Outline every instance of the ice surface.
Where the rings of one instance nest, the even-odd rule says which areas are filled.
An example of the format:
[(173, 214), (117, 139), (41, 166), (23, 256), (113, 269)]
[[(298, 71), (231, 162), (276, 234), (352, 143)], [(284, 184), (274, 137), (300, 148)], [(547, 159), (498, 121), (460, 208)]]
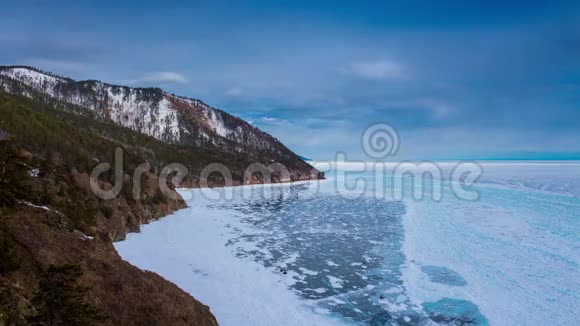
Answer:
[[(575, 308), (580, 304), (580, 275), (579, 270), (580, 253), (580, 199), (575, 195), (580, 174), (580, 166), (576, 164), (484, 164), (484, 175), (476, 187), (480, 192), (480, 200), (473, 202), (463, 201), (451, 195), (440, 202), (406, 200), (407, 212), (404, 219), (405, 231), (405, 254), (407, 262), (403, 277), (407, 292), (414, 302), (429, 307), (448, 298), (471, 302), (454, 301), (454, 309), (469, 308), (473, 304), (477, 305), (482, 314), (493, 325), (575, 325), (578, 318)], [(466, 281), (462, 286), (440, 282), (442, 275), (434, 275), (433, 270), (426, 266), (435, 266), (453, 271), (453, 279), (460, 277)]]
[[(293, 283), (290, 275), (275, 273), (256, 262), (238, 258), (226, 244), (230, 239), (229, 228), (245, 228), (232, 218), (231, 212), (200, 205), (190, 202), (191, 208), (180, 211), (169, 217), (143, 227), (140, 234), (129, 234), (127, 240), (115, 245), (120, 254), (130, 262), (144, 269), (155, 271), (176, 284), (202, 302), (209, 305), (221, 325), (337, 325), (339, 321), (320, 314), (321, 310), (314, 312), (314, 307), (309, 307), (293, 292), (288, 289), (288, 285)], [(251, 245), (247, 245), (246, 250), (250, 250)]]
[[(579, 300), (580, 201), (575, 193), (580, 174), (580, 165), (559, 165), (519, 164), (484, 165), (484, 175), (476, 188), (480, 193), (480, 200), (467, 202), (445, 192), (442, 201), (407, 199), (403, 202), (375, 198), (369, 193), (361, 197), (338, 196), (335, 192), (333, 174), (325, 182), (248, 187), (256, 190), (249, 196), (240, 195), (241, 187), (215, 191), (230, 194), (232, 199), (211, 200), (202, 196), (203, 190), (182, 193), (191, 207), (144, 227), (140, 234), (130, 234), (128, 240), (115, 244), (121, 255), (137, 266), (158, 272), (210, 306), (222, 325), (316, 325), (350, 323), (360, 324), (461, 325), (575, 325)], [(354, 176), (369, 180), (377, 176), (363, 173)]]
[(435, 302), (422, 304), (425, 311), (434, 322), (447, 325), (487, 325), (488, 323), (487, 319), (480, 313), (476, 305), (467, 301), (454, 299), (445, 298)]
[(428, 275), (431, 282), (440, 283), (455, 286), (463, 286), (467, 284), (464, 278), (456, 272), (445, 267), (433, 266), (422, 266), (421, 269), (424, 273)]

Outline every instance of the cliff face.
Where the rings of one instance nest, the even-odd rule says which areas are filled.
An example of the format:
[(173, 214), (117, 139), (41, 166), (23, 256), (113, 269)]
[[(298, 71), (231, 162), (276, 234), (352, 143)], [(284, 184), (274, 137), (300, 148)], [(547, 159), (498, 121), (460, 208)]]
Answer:
[[(66, 159), (66, 152), (39, 151), (14, 139), (0, 140), (0, 325), (28, 325), (41, 309), (35, 301), (44, 272), (52, 266), (63, 266), (70, 263), (79, 266), (83, 273), (78, 285), (88, 288), (84, 297), (86, 302), (99, 309), (106, 317), (102, 325), (218, 325), (208, 307), (199, 302), (173, 284), (153, 273), (143, 271), (122, 260), (112, 244), (112, 240), (124, 238), (127, 232), (138, 231), (140, 225), (169, 214), (186, 205), (182, 200), (160, 196), (156, 175), (150, 172), (145, 173), (140, 199), (136, 200), (126, 193), (122, 193), (115, 199), (105, 201), (97, 199), (88, 188), (88, 175), (70, 167)], [(108, 181), (101, 181), (105, 188)]]
[(58, 212), (31, 207), (20, 207), (17, 212), (5, 215), (5, 232), (11, 236), (15, 244), (14, 252), (18, 255), (20, 268), (4, 275), (0, 274), (0, 325), (28, 325), (27, 318), (34, 314), (36, 307), (32, 303), (42, 271), (52, 265), (74, 264), (80, 266), (84, 273), (79, 282), (81, 286), (88, 288), (86, 295), (87, 302), (99, 308), (107, 317), (103, 324), (108, 325), (189, 325), (214, 326), (218, 323), (209, 308), (196, 300), (173, 284), (154, 273), (141, 270), (126, 262), (119, 256), (108, 238), (90, 238), (81, 234), (53, 227), (52, 221), (61, 217)]

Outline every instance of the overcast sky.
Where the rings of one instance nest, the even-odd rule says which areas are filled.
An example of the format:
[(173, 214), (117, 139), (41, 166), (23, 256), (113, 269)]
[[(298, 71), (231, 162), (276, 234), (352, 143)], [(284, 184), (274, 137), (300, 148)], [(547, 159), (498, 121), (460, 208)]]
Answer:
[(430, 4), (419, 1), (348, 2), (332, 1), (203, 1), (195, 3), (138, 1), (121, 4), (111, 1), (3, 1), (0, 13), (0, 64), (27, 64), (77, 79), (95, 79), (134, 86), (158, 86), (172, 93), (197, 98), (247, 120), (278, 138), (298, 154), (317, 159), (332, 159), (337, 151), (345, 152), (349, 158), (365, 159), (359, 143), (364, 128), (375, 123), (388, 123), (398, 131), (400, 139), (399, 159), (462, 159), (509, 158), (554, 159), (580, 158), (580, 6), (573, 2), (539, 1), (434, 1)]

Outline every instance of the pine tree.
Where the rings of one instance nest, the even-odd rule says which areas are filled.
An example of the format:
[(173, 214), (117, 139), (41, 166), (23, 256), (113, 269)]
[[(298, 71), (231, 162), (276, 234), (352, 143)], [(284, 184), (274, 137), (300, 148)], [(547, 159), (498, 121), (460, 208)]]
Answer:
[(79, 279), (83, 273), (79, 265), (66, 264), (58, 266), (51, 265), (43, 273), (38, 290), (32, 302), (38, 312), (29, 322), (33, 325), (44, 325), (48, 326), (61, 325), (71, 326), (98, 325), (106, 320), (106, 316), (97, 308), (86, 302), (85, 297), (88, 289), (77, 284)]
[(29, 198), (28, 189), (24, 186), (24, 182), (28, 177), (28, 173), (26, 159), (20, 155), (16, 146), (9, 140), (0, 140), (0, 207), (4, 207), (11, 206), (17, 203), (18, 200), (25, 200)]
[[(20, 261), (15, 249), (15, 243), (9, 234), (0, 216), (0, 271), (0, 275), (3, 275), (18, 268), (20, 265)], [(0, 215), (2, 214), (1, 209), (0, 210)]]

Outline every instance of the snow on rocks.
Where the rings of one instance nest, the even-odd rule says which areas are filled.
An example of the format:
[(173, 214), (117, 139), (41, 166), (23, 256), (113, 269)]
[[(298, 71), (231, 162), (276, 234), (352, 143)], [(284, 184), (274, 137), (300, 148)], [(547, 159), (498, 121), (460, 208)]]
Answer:
[[(168, 143), (193, 142), (203, 139), (207, 139), (218, 145), (223, 143), (223, 138), (237, 142), (241, 145), (266, 150), (276, 150), (278, 141), (269, 135), (241, 120), (198, 100), (176, 96), (157, 88), (136, 88), (113, 85), (97, 81), (79, 81), (57, 76), (30, 67), (13, 66), (9, 67), (0, 67), (0, 75), (29, 87), (13, 87), (12, 83), (0, 79), (0, 88), (12, 93), (32, 98), (43, 94), (63, 102), (81, 107), (91, 111), (101, 118), (109, 119), (118, 124)], [(233, 149), (241, 151), (243, 147)]]
[(64, 216), (65, 215), (56, 210), (54, 210), (46, 206), (42, 206), (33, 204), (28, 202), (27, 202), (22, 201), (18, 203), (35, 208), (40, 209), (58, 214), (62, 216)]

